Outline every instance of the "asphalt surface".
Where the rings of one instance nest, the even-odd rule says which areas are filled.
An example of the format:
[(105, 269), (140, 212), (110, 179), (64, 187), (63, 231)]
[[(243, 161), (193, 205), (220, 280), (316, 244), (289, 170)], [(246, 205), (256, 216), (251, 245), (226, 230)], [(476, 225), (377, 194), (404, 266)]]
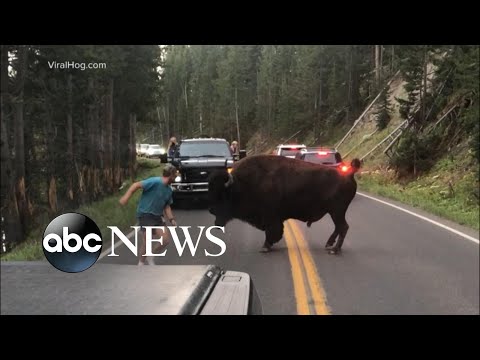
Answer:
[[(218, 257), (205, 257), (205, 249), (214, 255), (220, 251), (219, 246), (209, 241), (203, 232), (196, 253), (193, 257), (187, 247), (180, 257), (172, 240), (165, 256), (156, 258), (156, 265), (215, 264), (227, 270), (242, 271), (250, 274), (261, 300), (265, 314), (425, 314), (479, 314), (479, 244), (475, 242), (414, 216), (357, 194), (347, 213), (347, 221), (350, 227), (340, 255), (328, 255), (323, 246), (333, 230), (333, 223), (328, 215), (308, 229), (304, 223), (291, 220), (286, 221), (286, 234), (270, 253), (259, 253), (264, 240), (264, 233), (237, 219), (227, 224), (224, 234), (217, 229), (211, 233), (226, 242), (226, 252)], [(191, 226), (190, 231), (193, 241), (197, 240), (200, 226), (213, 226), (214, 218), (202, 205), (191, 209), (173, 210), (179, 226)], [(120, 245), (114, 250), (118, 257), (104, 256), (99, 262), (108, 263), (137, 264), (137, 259), (126, 246)], [(478, 232), (455, 225), (396, 202), (385, 200), (452, 227), (478, 239)]]

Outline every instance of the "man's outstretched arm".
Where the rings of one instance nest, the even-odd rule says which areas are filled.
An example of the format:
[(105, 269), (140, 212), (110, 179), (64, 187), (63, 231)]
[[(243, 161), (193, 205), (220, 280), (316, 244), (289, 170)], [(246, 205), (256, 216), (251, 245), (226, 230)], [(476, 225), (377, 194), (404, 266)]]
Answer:
[(120, 198), (119, 203), (124, 206), (125, 205), (126, 205), (131, 197), (137, 190), (142, 189), (142, 185), (141, 182), (136, 182), (134, 183), (133, 183), (124, 195)]
[(170, 205), (167, 205), (164, 209), (164, 213), (167, 219), (173, 226), (177, 226), (177, 224), (174, 218)]

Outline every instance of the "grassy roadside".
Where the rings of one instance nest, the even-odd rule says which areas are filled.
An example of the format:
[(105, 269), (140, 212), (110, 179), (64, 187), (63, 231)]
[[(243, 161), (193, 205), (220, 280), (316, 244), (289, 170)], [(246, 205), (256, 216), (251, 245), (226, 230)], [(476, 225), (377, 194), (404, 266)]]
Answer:
[(460, 224), (479, 230), (480, 226), (479, 222), (480, 216), (479, 210), (478, 191), (475, 195), (472, 189), (478, 189), (478, 182), (474, 171), (470, 170), (459, 169), (459, 165), (450, 159), (442, 159), (431, 172), (415, 180), (404, 184), (396, 182), (393, 172), (382, 170), (375, 170), (363, 172), (357, 176), (359, 190), (386, 197), (415, 207)]
[[(136, 207), (140, 196), (140, 192), (136, 192), (125, 207), (121, 207), (118, 203), (119, 198), (128, 188), (132, 183), (130, 180), (125, 182), (122, 188), (118, 193), (88, 205), (82, 206), (74, 211), (84, 214), (94, 220), (102, 232), (104, 242), (110, 243), (110, 232), (107, 226), (117, 226), (123, 231), (127, 232), (130, 226), (134, 225), (136, 221), (135, 216)], [(44, 256), (41, 244), (42, 235), (45, 228), (48, 224), (43, 224), (35, 229), (28, 235), (27, 240), (6, 254), (1, 255), (1, 261), (20, 261), (43, 260)], [(157, 160), (138, 159), (139, 166), (136, 181), (153, 176), (160, 176), (162, 164)]]

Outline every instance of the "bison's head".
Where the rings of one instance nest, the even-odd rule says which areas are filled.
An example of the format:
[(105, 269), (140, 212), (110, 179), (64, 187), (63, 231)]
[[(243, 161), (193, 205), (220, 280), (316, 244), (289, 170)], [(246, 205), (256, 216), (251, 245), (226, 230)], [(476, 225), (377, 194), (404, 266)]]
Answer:
[(233, 176), (226, 171), (218, 171), (211, 174), (209, 181), (209, 212), (216, 217), (215, 222), (215, 226), (224, 226), (233, 218), (232, 213), (231, 187), (233, 184)]

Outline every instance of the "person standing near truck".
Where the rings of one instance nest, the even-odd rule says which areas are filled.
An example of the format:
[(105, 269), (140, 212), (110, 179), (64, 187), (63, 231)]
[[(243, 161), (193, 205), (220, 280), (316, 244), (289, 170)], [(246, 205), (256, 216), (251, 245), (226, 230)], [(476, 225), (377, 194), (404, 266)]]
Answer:
[(239, 155), (238, 146), (238, 142), (236, 141), (232, 141), (232, 142), (230, 146), (230, 150), (233, 156), (234, 155)]
[(176, 137), (171, 137), (170, 140), (169, 144), (167, 148), (167, 153), (169, 158), (173, 158), (178, 147), (177, 141)]

